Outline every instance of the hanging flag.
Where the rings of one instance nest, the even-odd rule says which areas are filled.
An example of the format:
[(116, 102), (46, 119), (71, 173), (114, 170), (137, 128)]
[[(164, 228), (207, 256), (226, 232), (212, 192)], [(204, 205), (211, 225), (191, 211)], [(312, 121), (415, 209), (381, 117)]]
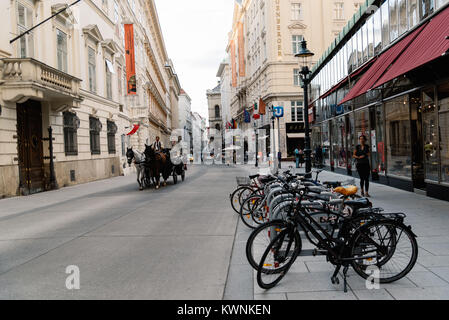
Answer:
[(238, 25), (238, 43), (239, 71), (239, 76), (244, 78), (245, 74), (245, 68), (246, 70), (245, 63), (244, 36), (243, 23), (239, 22)]
[(127, 95), (136, 95), (137, 90), (136, 81), (135, 57), (134, 36), (133, 24), (124, 24), (125, 32), (125, 45), (126, 67), (127, 89)]
[(237, 87), (237, 75), (236, 56), (236, 51), (235, 44), (234, 40), (231, 40), (230, 46), (231, 62), (231, 75), (232, 81), (231, 83), (233, 88)]
[(266, 113), (266, 105), (262, 99), (260, 97), (259, 104), (259, 114), (261, 115), (265, 115)]
[(135, 124), (134, 126), (133, 124), (133, 129), (126, 135), (129, 136), (135, 134), (138, 130), (140, 126), (139, 124)]
[(245, 108), (244, 113), (244, 121), (245, 123), (249, 123), (251, 122), (250, 118), (250, 114)]

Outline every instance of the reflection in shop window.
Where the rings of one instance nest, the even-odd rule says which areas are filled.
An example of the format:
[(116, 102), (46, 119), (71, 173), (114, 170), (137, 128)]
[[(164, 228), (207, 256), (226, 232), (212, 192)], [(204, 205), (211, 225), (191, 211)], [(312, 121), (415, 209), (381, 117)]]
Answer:
[(398, 0), (389, 0), (389, 4), (390, 8), (389, 7), (390, 17), (389, 15), (390, 21), (390, 41), (394, 41), (398, 36), (399, 25), (398, 20)]
[(387, 161), (387, 173), (407, 177), (411, 177), (411, 141), (410, 114), (409, 109), (408, 96), (404, 96), (390, 101), (385, 104), (386, 123)]
[(374, 116), (375, 126), (374, 124), (375, 129), (371, 133), (371, 139), (372, 161), (372, 168), (376, 169), (379, 174), (385, 174), (385, 160), (386, 156), (385, 154), (384, 131), (383, 118), (384, 120), (382, 106), (380, 105), (374, 108), (373, 112), (375, 112)]
[(434, 101), (434, 89), (433, 87), (428, 90), (423, 90), (423, 100), (419, 110), (422, 114), (422, 119), (424, 158), (425, 178), (431, 180), (438, 181), (438, 149), (438, 145), (437, 116)]
[(410, 28), (414, 27), (419, 21), (419, 15), (418, 0), (408, 0), (408, 10), (409, 28)]
[(441, 181), (445, 182), (449, 182), (449, 82), (445, 84), (438, 87), (439, 114), (439, 137), (441, 164)]
[(381, 9), (382, 27), (382, 47), (385, 48), (389, 45), (390, 41), (389, 24), (389, 9), (388, 2), (386, 2), (382, 5)]
[(323, 142), (322, 148), (323, 164), (329, 166), (330, 164), (330, 150), (329, 130), (328, 123), (327, 121), (322, 123), (322, 144)]
[(401, 35), (408, 30), (407, 11), (407, 0), (399, 0), (399, 35)]

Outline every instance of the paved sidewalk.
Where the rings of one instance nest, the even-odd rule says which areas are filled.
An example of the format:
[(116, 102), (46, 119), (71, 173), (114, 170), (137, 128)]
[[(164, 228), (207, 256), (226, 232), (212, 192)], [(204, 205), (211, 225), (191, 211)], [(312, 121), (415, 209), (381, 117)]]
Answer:
[[(387, 300), (400, 299), (449, 299), (449, 203), (421, 195), (378, 184), (372, 183), (370, 187), (371, 200), (376, 207), (383, 207), (386, 211), (395, 212), (403, 212), (407, 214), (406, 223), (412, 225), (414, 231), (418, 236), (419, 253), (417, 263), (412, 271), (404, 278), (392, 284), (381, 284), (379, 290), (367, 290), (363, 279), (350, 269), (348, 278), (349, 292), (344, 294), (342, 282), (338, 285), (333, 285), (330, 280), (331, 275), (334, 269), (324, 256), (315, 257), (311, 256), (299, 257), (290, 271), (277, 286), (270, 290), (261, 289), (257, 284), (256, 277), (256, 272), (249, 267), (245, 253), (245, 244), (250, 232), (240, 221), (235, 240), (228, 281), (225, 293), (225, 299), (302, 299), (324, 300), (333, 299), (355, 299), (366, 300), (383, 299)], [(320, 174), (319, 180), (346, 180), (350, 177), (325, 171)], [(312, 249), (308, 241), (303, 239), (303, 249)], [(250, 173), (256, 172), (253, 168), (247, 168)], [(356, 185), (359, 180), (355, 177)], [(287, 168), (288, 164), (282, 166)]]

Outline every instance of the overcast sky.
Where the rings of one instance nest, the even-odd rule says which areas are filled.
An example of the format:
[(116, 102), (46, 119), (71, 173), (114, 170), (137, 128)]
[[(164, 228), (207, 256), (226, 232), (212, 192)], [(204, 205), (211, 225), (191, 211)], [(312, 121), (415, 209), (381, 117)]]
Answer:
[(168, 54), (173, 62), (182, 87), (192, 99), (192, 111), (196, 111), (207, 118), (207, 105), (206, 90), (211, 89), (217, 85), (216, 75), (220, 63), (225, 56), (227, 37), (232, 25), (234, 0), (155, 0), (159, 17)]

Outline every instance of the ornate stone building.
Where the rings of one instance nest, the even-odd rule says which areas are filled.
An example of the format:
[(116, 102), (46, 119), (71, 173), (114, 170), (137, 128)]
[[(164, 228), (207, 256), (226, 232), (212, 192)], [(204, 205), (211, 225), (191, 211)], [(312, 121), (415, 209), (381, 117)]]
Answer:
[[(154, 140), (155, 135), (160, 135), (162, 140), (168, 145), (173, 118), (177, 116), (177, 104), (180, 88), (179, 81), (167, 53), (153, 0), (83, 0), (13, 43), (10, 40), (73, 2), (66, 0), (9, 0), (0, 2), (0, 9), (4, 16), (0, 24), (3, 30), (0, 37), (0, 197), (44, 191), (57, 186), (61, 187), (128, 173), (125, 154), (127, 145), (142, 150), (145, 143)], [(128, 95), (127, 67), (124, 24), (132, 24), (134, 33), (135, 75), (134, 82), (136, 94)], [(50, 126), (52, 130), (53, 171), (51, 168), (49, 131)], [(130, 139), (126, 136), (137, 125), (141, 126)]]

